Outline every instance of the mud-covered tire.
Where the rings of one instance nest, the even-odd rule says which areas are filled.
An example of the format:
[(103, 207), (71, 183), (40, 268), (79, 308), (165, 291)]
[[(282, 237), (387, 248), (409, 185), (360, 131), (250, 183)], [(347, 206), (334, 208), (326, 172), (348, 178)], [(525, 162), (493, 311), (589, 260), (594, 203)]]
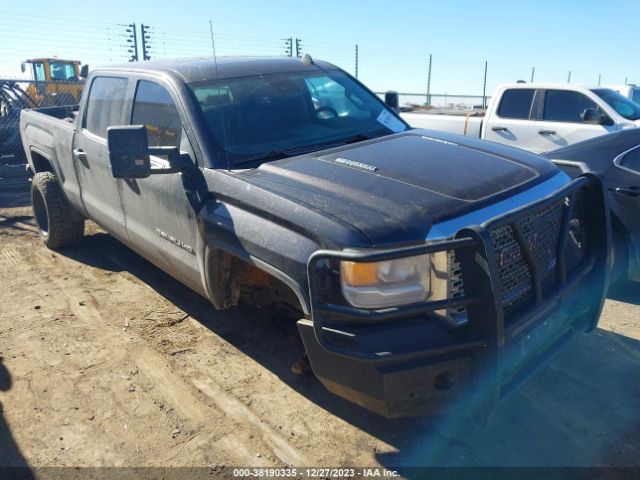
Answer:
[(55, 249), (76, 244), (82, 241), (84, 234), (84, 218), (74, 210), (65, 197), (55, 175), (49, 172), (40, 172), (33, 177), (31, 190), (32, 204), (35, 221), (41, 237), (48, 248)]

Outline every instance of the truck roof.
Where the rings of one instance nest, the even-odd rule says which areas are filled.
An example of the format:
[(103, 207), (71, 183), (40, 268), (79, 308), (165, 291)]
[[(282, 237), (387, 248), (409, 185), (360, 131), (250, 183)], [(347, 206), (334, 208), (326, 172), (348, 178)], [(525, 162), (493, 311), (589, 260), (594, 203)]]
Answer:
[(69, 63), (77, 65), (81, 65), (81, 62), (77, 60), (71, 60), (54, 57), (40, 57), (38, 58), (28, 59), (23, 62), (26, 63), (32, 63), (48, 61), (53, 62), (65, 63)]
[(225, 79), (245, 76), (297, 71), (313, 69), (321, 70), (334, 70), (338, 68), (333, 65), (323, 61), (303, 62), (300, 58), (280, 57), (216, 57), (201, 57), (197, 58), (175, 59), (165, 59), (105, 66), (96, 68), (92, 73), (113, 71), (150, 72), (180, 77), (184, 82), (189, 83), (210, 80), (214, 78)]
[(495, 89), (512, 88), (523, 88), (546, 89), (566, 89), (575, 90), (588, 89), (586, 90), (612, 88), (608, 86), (585, 85), (570, 83), (564, 83), (558, 82), (554, 83), (550, 82), (535, 82), (533, 83), (511, 83), (499, 84)]

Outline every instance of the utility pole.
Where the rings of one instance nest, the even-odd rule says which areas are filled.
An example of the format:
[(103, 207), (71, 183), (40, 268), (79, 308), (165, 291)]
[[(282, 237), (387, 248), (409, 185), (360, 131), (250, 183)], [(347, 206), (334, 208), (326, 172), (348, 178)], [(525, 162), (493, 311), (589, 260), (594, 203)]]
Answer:
[(293, 39), (294, 38), (290, 37), (289, 38), (281, 39), (285, 41), (284, 42), (285, 49), (285, 53), (288, 57), (292, 57), (292, 51)]
[(299, 58), (301, 57), (302, 45), (302, 40), (298, 38), (296, 38), (295, 41), (295, 45), (296, 57)]
[(532, 67), (531, 74), (530, 84), (531, 83), (533, 83), (535, 74), (535, 67)]
[(625, 81), (624, 85), (626, 86), (628, 83), (628, 77), (625, 77)]
[(355, 44), (355, 77), (358, 78), (359, 60), (358, 44)]
[(147, 25), (141, 24), (141, 35), (142, 47), (143, 59), (144, 61), (151, 60), (150, 51), (151, 44), (150, 41), (151, 37), (148, 33), (151, 28)]
[(488, 63), (489, 62), (485, 61), (484, 73), (483, 90), (483, 109), (486, 109), (486, 91), (487, 75)]
[(137, 35), (135, 22), (127, 25), (126, 33), (127, 32), (126, 38), (126, 42), (130, 45), (127, 45), (127, 53), (130, 54), (129, 61), (132, 62), (138, 61)]
[(568, 74), (567, 83), (570, 83), (571, 81), (571, 73), (573, 72), (569, 71)]
[(601, 84), (601, 74), (599, 74), (598, 79), (598, 86), (602, 85)]
[(432, 60), (432, 54), (429, 54), (428, 72), (427, 83), (426, 104), (427, 106), (431, 106), (431, 101), (430, 88), (431, 82)]

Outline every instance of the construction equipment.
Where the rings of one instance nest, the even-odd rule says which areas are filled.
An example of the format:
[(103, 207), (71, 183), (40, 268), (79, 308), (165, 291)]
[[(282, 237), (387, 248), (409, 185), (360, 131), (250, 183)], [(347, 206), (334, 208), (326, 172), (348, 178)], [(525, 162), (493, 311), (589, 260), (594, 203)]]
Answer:
[(83, 80), (88, 70), (87, 64), (80, 68), (81, 62), (74, 60), (64, 60), (55, 58), (39, 58), (27, 60), (20, 65), (23, 73), (30, 69), (34, 82), (26, 89), (28, 96), (41, 106), (55, 106), (75, 104), (79, 102), (84, 84)]
[(27, 108), (37, 108), (39, 105), (25, 90), (20, 84), (15, 81), (6, 80), (0, 80), (0, 165), (22, 163), (25, 159), (20, 138), (19, 128), (20, 110)]
[(22, 109), (70, 105), (79, 103), (88, 69), (87, 65), (80, 67), (80, 62), (75, 60), (64, 60), (53, 57), (51, 58), (39, 58), (27, 60), (21, 64), (21, 72), (30, 74), (32, 80), (16, 79), (0, 79), (0, 164), (21, 164), (25, 159), (20, 138), (19, 127), (20, 113)]

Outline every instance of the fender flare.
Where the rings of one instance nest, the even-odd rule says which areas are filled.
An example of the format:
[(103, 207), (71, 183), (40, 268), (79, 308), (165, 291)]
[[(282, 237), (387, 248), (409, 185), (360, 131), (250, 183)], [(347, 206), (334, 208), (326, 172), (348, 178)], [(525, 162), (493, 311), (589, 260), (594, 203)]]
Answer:
[(280, 281), (290, 288), (296, 296), (306, 317), (310, 314), (308, 291), (307, 286), (303, 286), (293, 278), (281, 270), (266, 262), (250, 254), (224, 242), (212, 240), (205, 245), (203, 260), (203, 268), (205, 289), (209, 298), (217, 309), (222, 305), (222, 295), (221, 286), (226, 285), (226, 279), (224, 276), (224, 268), (210, 268), (211, 263), (219, 263), (219, 260), (214, 260), (214, 255), (218, 252), (224, 252), (264, 271)]
[[(39, 148), (34, 146), (30, 146), (29, 151), (29, 155), (30, 159), (29, 166), (34, 174), (43, 171), (50, 171), (59, 178), (59, 174), (56, 170), (56, 166), (54, 161), (52, 159), (50, 154), (45, 152)], [(44, 159), (50, 165), (50, 170), (37, 169), (36, 161), (33, 158), (33, 153)]]

